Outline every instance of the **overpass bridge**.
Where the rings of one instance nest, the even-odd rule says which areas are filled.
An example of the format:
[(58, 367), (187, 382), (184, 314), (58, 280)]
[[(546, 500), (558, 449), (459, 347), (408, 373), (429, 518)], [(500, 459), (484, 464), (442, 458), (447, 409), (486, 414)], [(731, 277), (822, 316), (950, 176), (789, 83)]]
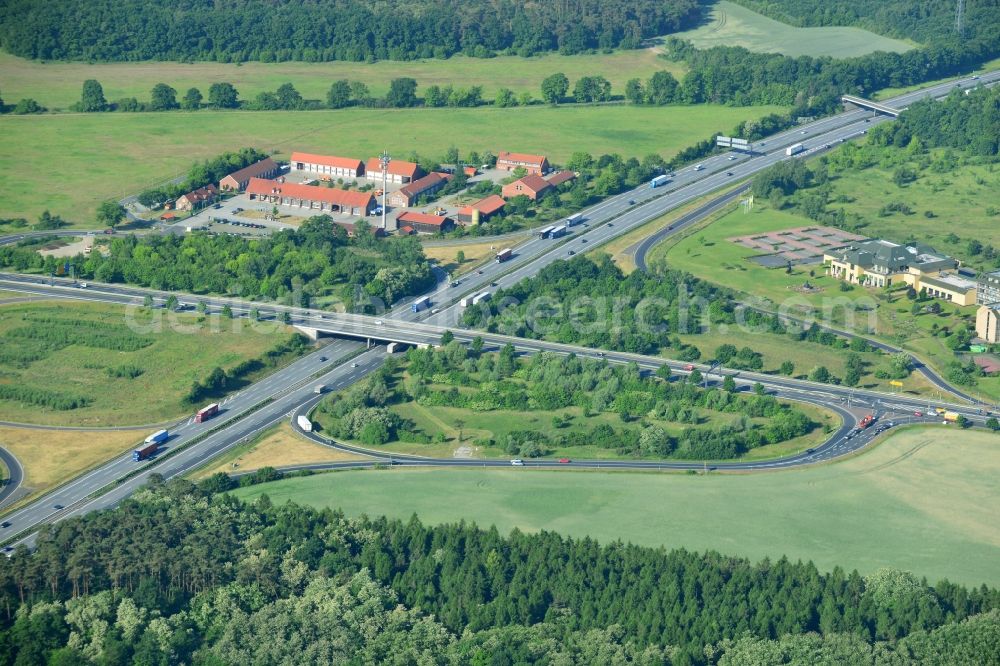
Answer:
[(859, 107), (868, 109), (894, 117), (898, 117), (901, 112), (907, 107), (897, 108), (863, 98), (850, 95), (842, 95), (842, 101)]

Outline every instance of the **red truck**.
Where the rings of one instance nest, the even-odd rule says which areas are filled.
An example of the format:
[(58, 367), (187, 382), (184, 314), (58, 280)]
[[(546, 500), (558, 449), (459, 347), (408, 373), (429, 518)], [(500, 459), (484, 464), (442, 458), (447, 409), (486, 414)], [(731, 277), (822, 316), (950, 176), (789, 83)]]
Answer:
[(869, 414), (863, 417), (858, 423), (857, 430), (863, 430), (867, 428), (874, 423), (874, 415)]
[(219, 403), (213, 403), (203, 408), (196, 413), (195, 418), (195, 423), (203, 423), (219, 413)]

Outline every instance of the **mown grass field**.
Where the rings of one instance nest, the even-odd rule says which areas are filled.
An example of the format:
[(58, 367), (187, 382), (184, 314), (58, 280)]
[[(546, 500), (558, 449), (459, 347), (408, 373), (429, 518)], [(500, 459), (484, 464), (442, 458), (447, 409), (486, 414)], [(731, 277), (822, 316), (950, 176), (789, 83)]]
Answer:
[[(639, 157), (656, 151), (666, 158), (717, 131), (727, 131), (741, 121), (780, 111), (780, 107), (733, 108), (717, 106), (642, 108), (623, 106), (448, 109), (374, 110), (357, 109), (308, 112), (184, 112), (125, 114), (78, 114), (0, 117), (0, 190), (5, 191), (0, 216), (36, 218), (46, 208), (82, 226), (91, 226), (96, 205), (108, 198), (120, 198), (186, 172), (193, 162), (248, 145), (287, 156), (292, 150), (356, 156), (364, 160), (387, 147), (394, 155), (406, 157), (412, 151), (441, 158), (451, 145), (465, 152), (505, 149), (545, 153), (554, 162), (563, 162), (579, 149), (597, 155), (614, 152)], [(59, 164), (59, 179), (43, 177), (55, 162)]]
[(22, 465), (24, 476), (23, 486), (31, 492), (17, 504), (21, 504), (25, 500), (76, 476), (82, 472), (131, 449), (149, 433), (142, 431), (90, 431), (46, 430), (6, 427), (0, 427), (0, 445), (10, 451)]
[(296, 434), (286, 420), (279, 425), (271, 428), (253, 441), (230, 450), (194, 472), (190, 477), (196, 480), (205, 478), (220, 472), (227, 473), (252, 471), (265, 467), (273, 467), (324, 462), (355, 460), (364, 460), (364, 457), (342, 452), (311, 442)]
[(933, 581), (943, 578), (969, 585), (1000, 583), (1000, 534), (995, 517), (1000, 509), (1000, 490), (994, 481), (1000, 471), (1000, 437), (984, 432), (928, 428), (901, 432), (868, 453), (837, 464), (777, 473), (734, 475), (700, 475), (511, 470), (394, 470), (336, 474), (286, 480), (239, 490), (236, 495), (249, 500), (266, 494), (276, 503), (289, 501), (344, 510), (349, 515), (385, 515), (406, 520), (414, 513), (426, 523), (473, 521), (484, 527), (495, 525), (503, 532), (516, 528), (526, 531), (550, 530), (577, 537), (590, 536), (606, 543), (619, 539), (643, 545), (718, 551), (754, 559), (782, 557), (814, 561), (823, 571), (839, 566), (867, 573), (885, 565), (910, 570)]
[[(196, 380), (203, 380), (214, 367), (230, 368), (247, 358), (257, 357), (286, 338), (291, 330), (281, 326), (255, 324), (256, 328), (243, 320), (220, 320), (214, 325), (211, 317), (199, 323), (197, 315), (176, 315), (176, 319), (185, 329), (173, 330), (165, 318), (162, 332), (147, 333), (139, 329), (139, 335), (151, 339), (153, 343), (136, 351), (121, 351), (82, 344), (72, 344), (46, 352), (43, 357), (23, 365), (10, 362), (0, 365), (0, 384), (27, 386), (90, 398), (90, 404), (76, 409), (60, 410), (36, 406), (13, 400), (0, 400), (0, 420), (51, 425), (102, 426), (156, 424), (192, 413), (195, 408), (183, 404), (182, 399)], [(87, 322), (110, 324), (115, 331), (130, 332), (126, 309), (119, 307), (85, 303), (39, 302), (4, 305), (0, 310), (0, 346), (23, 344), (23, 338), (11, 336), (13, 329), (48, 327), (47, 320), (75, 326)], [(136, 378), (112, 377), (109, 371), (133, 365), (143, 371)], [(149, 314), (135, 316), (135, 322), (141, 325), (149, 323)]]
[(704, 25), (674, 36), (691, 41), (696, 47), (704, 49), (716, 46), (741, 46), (755, 52), (776, 52), (791, 56), (828, 56), (839, 58), (859, 56), (876, 51), (903, 52), (913, 47), (909, 44), (854, 27), (828, 27), (800, 28), (776, 21), (731, 2), (721, 0), (713, 6)]
[(148, 101), (153, 85), (163, 82), (176, 89), (179, 98), (192, 86), (202, 91), (206, 104), (210, 84), (218, 82), (232, 82), (243, 100), (252, 100), (260, 92), (275, 90), (284, 83), (292, 83), (304, 98), (325, 101), (330, 85), (340, 79), (365, 82), (373, 96), (385, 96), (392, 78), (412, 77), (418, 82), (418, 94), (431, 85), (463, 87), (482, 86), (485, 99), (492, 99), (499, 88), (506, 87), (518, 93), (529, 92), (536, 99), (541, 99), (540, 84), (545, 77), (558, 72), (564, 73), (572, 83), (584, 76), (602, 75), (609, 80), (616, 94), (623, 94), (626, 80), (635, 77), (646, 79), (656, 71), (667, 70), (680, 80), (686, 71), (684, 65), (659, 58), (656, 49), (640, 49), (601, 54), (564, 56), (553, 54), (524, 58), (509, 56), (481, 59), (458, 56), (445, 60), (428, 59), (409, 62), (383, 61), (368, 64), (349, 62), (310, 63), (301, 62), (228, 64), (207, 62), (192, 63), (160, 62), (123, 63), (95, 63), (35, 62), (4, 53), (0, 54), (0, 79), (4, 100), (12, 104), (25, 97), (34, 98), (47, 108), (65, 110), (79, 100), (83, 81), (94, 78), (99, 81), (109, 102), (125, 97)]

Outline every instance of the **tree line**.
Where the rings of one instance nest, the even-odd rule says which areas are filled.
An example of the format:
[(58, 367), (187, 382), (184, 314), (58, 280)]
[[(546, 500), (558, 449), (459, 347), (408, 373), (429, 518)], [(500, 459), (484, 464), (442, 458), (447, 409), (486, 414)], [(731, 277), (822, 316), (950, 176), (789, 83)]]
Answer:
[(809, 116), (835, 112), (841, 108), (840, 95), (847, 93), (865, 96), (883, 88), (908, 86), (944, 77), (960, 75), (1000, 53), (1000, 40), (967, 40), (958, 44), (940, 44), (899, 53), (876, 52), (865, 56), (839, 59), (803, 56), (794, 57), (768, 53), (754, 53), (742, 47), (719, 46), (703, 50), (696, 49), (690, 42), (669, 36), (666, 40), (664, 58), (685, 63), (689, 69), (674, 92), (677, 101), (690, 104), (705, 102), (738, 105), (776, 104), (793, 107), (792, 116)]
[(13, 0), (0, 7), (0, 47), (20, 57), (48, 60), (126, 61), (164, 60), (233, 62), (406, 60), (449, 57), (459, 53), (475, 57), (490, 57), (497, 54), (530, 55), (552, 51), (571, 54), (600, 49), (637, 48), (644, 39), (685, 29), (695, 23), (701, 14), (696, 0), (672, 0), (667, 3), (651, 0), (573, 0), (557, 4), (528, 2), (524, 0), (470, 0), (458, 4), (444, 0), (391, 1), (374, 5), (357, 0), (311, 2), (298, 0), (283, 3), (279, 12), (267, 0), (247, 0), (237, 4), (206, 7), (203, 3), (154, 0), (137, 5), (87, 0), (71, 0), (54, 7), (26, 0)]
[[(353, 239), (326, 215), (310, 218), (295, 230), (284, 230), (261, 239), (205, 234), (126, 236), (112, 238), (107, 255), (97, 252), (69, 259), (78, 277), (103, 282), (122, 283), (173, 291), (236, 295), (247, 298), (263, 298), (307, 306), (317, 296), (337, 296), (350, 308), (376, 307), (375, 297), (391, 304), (398, 298), (423, 292), (435, 282), (419, 241), (412, 237), (378, 238), (364, 221), (357, 222)], [(67, 259), (41, 256), (33, 245), (0, 246), (0, 266), (45, 274), (61, 272)]]
[(151, 485), (115, 509), (68, 519), (42, 529), (34, 553), (22, 547), (0, 561), (0, 664), (56, 664), (389, 663), (462, 664), (505, 663), (626, 663), (674, 665), (778, 663), (786, 653), (789, 661), (885, 665), (903, 663), (990, 663), (998, 660), (1000, 591), (984, 586), (968, 588), (945, 581), (932, 585), (908, 573), (885, 568), (864, 576), (838, 568), (820, 573), (813, 564), (779, 559), (754, 564), (742, 558), (563, 537), (553, 532), (502, 534), (466, 523), (425, 526), (418, 519), (348, 518), (338, 511), (272, 504), (265, 496), (251, 505), (211, 491), (232, 487), (230, 478), (219, 474), (196, 486), (187, 481), (153, 479)]

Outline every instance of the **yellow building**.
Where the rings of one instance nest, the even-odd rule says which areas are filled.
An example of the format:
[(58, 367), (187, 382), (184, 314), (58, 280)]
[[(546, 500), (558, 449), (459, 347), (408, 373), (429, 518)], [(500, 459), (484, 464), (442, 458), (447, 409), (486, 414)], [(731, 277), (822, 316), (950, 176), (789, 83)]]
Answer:
[(928, 246), (920, 244), (902, 245), (884, 240), (868, 240), (841, 247), (830, 251), (823, 256), (827, 274), (838, 279), (869, 287), (887, 287), (897, 284), (907, 284), (919, 292), (924, 291), (927, 295), (963, 306), (976, 303), (976, 282), (954, 272), (960, 263), (953, 258), (939, 253)]

